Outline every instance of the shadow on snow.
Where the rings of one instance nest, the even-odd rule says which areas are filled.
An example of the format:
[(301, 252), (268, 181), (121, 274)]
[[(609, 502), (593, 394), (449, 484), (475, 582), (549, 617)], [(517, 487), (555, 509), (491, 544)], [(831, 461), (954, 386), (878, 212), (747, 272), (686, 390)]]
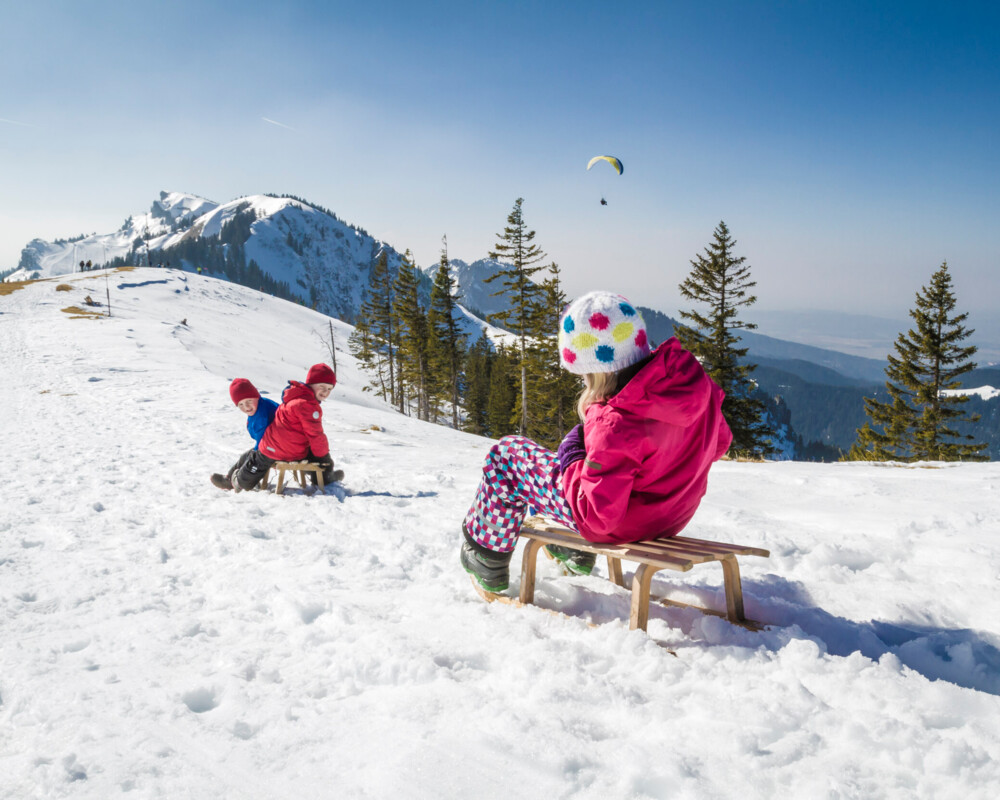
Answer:
[[(768, 627), (758, 634), (692, 608), (669, 607), (653, 602), (650, 606), (650, 623), (659, 620), (691, 637), (690, 646), (731, 646), (779, 651), (792, 639), (811, 640), (830, 656), (847, 657), (856, 652), (876, 662), (884, 655), (893, 654), (903, 665), (933, 681), (939, 680), (990, 694), (1000, 695), (1000, 655), (995, 636), (969, 629), (951, 629), (913, 623), (898, 623), (880, 620), (861, 622), (836, 616), (817, 606), (802, 585), (769, 574), (764, 580), (742, 580), (747, 615)], [(567, 615), (588, 618), (595, 624), (628, 621), (630, 593), (601, 580), (598, 592), (592, 578), (553, 577), (544, 571), (540, 560), (535, 596), (541, 607), (554, 608)], [(708, 585), (688, 580), (672, 580), (662, 571), (653, 579), (652, 594), (711, 609), (725, 610), (725, 597), (722, 585)], [(512, 593), (517, 593), (519, 570), (512, 566)], [(631, 585), (631, 574), (625, 573), (626, 585)]]

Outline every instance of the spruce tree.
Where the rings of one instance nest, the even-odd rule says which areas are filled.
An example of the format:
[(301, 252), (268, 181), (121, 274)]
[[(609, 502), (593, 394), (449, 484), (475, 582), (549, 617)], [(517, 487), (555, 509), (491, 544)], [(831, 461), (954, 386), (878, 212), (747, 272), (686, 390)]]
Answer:
[(680, 316), (691, 324), (677, 326), (675, 332), (682, 345), (697, 357), (713, 380), (725, 391), (723, 414), (733, 433), (732, 452), (758, 457), (771, 453), (770, 432), (765, 424), (765, 405), (754, 393), (755, 385), (750, 376), (756, 366), (743, 361), (749, 349), (739, 347), (740, 338), (738, 331), (756, 329), (756, 324), (745, 322), (738, 318), (740, 310), (755, 303), (757, 298), (749, 292), (757, 283), (750, 278), (750, 268), (744, 256), (737, 257), (734, 252), (736, 243), (722, 220), (714, 231), (713, 241), (691, 261), (692, 271), (679, 287), (683, 297), (707, 307), (704, 311), (680, 311)]
[[(380, 397), (395, 405), (397, 401), (397, 390), (395, 377), (396, 343), (397, 336), (394, 325), (392, 283), (388, 267), (387, 255), (384, 250), (375, 255), (373, 246), (373, 255), (369, 275), (369, 282), (367, 295), (361, 306), (360, 319), (365, 321), (366, 335), (369, 340), (367, 346), (372, 350), (375, 376), (372, 382)], [(351, 347), (359, 347), (356, 339)]]
[(486, 405), (487, 435), (496, 438), (509, 434), (515, 426), (515, 402), (518, 395), (516, 374), (520, 372), (519, 366), (520, 358), (501, 343), (497, 348), (491, 364), (489, 392)]
[(490, 320), (518, 336), (517, 366), (520, 373), (520, 419), (518, 428), (521, 435), (526, 435), (528, 427), (528, 381), (526, 363), (527, 339), (531, 332), (531, 308), (539, 288), (529, 277), (542, 269), (541, 265), (535, 266), (546, 256), (534, 242), (535, 231), (528, 229), (522, 214), (523, 198), (518, 198), (507, 220), (503, 233), (497, 235), (498, 242), (490, 252), (489, 257), (501, 262), (501, 268), (485, 282), (490, 283), (499, 280), (502, 288), (493, 295), (505, 297), (509, 307), (504, 311), (490, 316)]
[(492, 346), (484, 330), (480, 337), (466, 354), (464, 366), (465, 381), (464, 386), (464, 398), (465, 417), (463, 429), (469, 432), (481, 435), (486, 434), (489, 429), (487, 410), (490, 395), (491, 379), (491, 370), (494, 359)]
[(402, 413), (406, 406), (406, 391), (409, 386), (411, 396), (417, 400), (417, 419), (428, 420), (432, 417), (428, 389), (428, 328), (426, 314), (420, 305), (418, 295), (419, 273), (414, 264), (409, 250), (407, 249), (393, 285), (393, 305), (394, 321), (398, 339), (397, 356), (397, 378), (399, 393), (399, 409)]
[(447, 251), (445, 244), (433, 283), (428, 314), (428, 322), (430, 330), (430, 366), (434, 386), (452, 408), (452, 427), (457, 429), (459, 425), (459, 408), (461, 391), (462, 369), (466, 336), (461, 332), (457, 316), (457, 303), (452, 291), (452, 282)]
[(977, 350), (976, 346), (961, 344), (975, 331), (964, 328), (968, 313), (954, 314), (956, 301), (946, 260), (916, 296), (916, 306), (909, 313), (916, 326), (898, 336), (886, 367), (888, 403), (865, 397), (865, 410), (870, 419), (858, 432), (858, 439), (847, 456), (851, 459), (921, 461), (988, 460), (982, 453), (987, 443), (973, 443), (972, 435), (961, 435), (950, 426), (956, 422), (978, 422), (978, 415), (964, 415), (961, 406), (969, 400), (967, 395), (944, 393), (961, 388), (961, 376), (977, 367), (971, 359)]
[(566, 294), (562, 291), (559, 266), (553, 262), (549, 267), (549, 276), (541, 282), (529, 314), (531, 335), (528, 339), (526, 364), (529, 383), (528, 397), (532, 413), (529, 418), (528, 436), (547, 447), (555, 448), (565, 434), (576, 422), (576, 400), (581, 388), (580, 378), (562, 369), (560, 363), (557, 334), (560, 316), (567, 303)]
[(363, 387), (363, 391), (369, 391), (374, 388), (378, 396), (386, 399), (389, 395), (386, 383), (386, 371), (384, 367), (385, 361), (380, 351), (380, 346), (373, 335), (367, 317), (360, 316), (349, 338), (349, 348), (361, 366), (371, 377), (369, 386)]

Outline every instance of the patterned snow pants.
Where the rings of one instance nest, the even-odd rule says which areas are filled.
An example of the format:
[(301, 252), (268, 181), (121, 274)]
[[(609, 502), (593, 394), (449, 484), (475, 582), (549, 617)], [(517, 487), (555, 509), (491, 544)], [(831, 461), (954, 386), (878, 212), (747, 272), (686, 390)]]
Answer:
[(483, 468), (483, 477), (473, 504), (465, 518), (465, 526), (471, 537), (481, 546), (495, 551), (510, 552), (515, 548), (517, 537), (526, 516), (535, 514), (544, 515), (575, 530), (576, 526), (570, 509), (562, 493), (558, 459), (555, 453), (524, 437), (507, 435), (490, 449)]

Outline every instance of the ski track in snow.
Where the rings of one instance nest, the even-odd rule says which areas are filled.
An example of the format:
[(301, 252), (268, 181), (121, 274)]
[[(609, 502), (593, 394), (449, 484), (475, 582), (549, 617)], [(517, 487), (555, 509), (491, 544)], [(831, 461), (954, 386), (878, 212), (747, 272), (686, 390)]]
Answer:
[[(349, 327), (335, 320), (339, 382), (323, 413), (334, 457), (348, 477), (319, 496), (221, 493), (207, 482), (251, 443), (226, 391), (229, 379), (244, 375), (277, 400), (285, 383), (327, 356), (315, 332), (327, 330), (326, 316), (229, 284), (168, 269), (111, 274), (112, 319), (73, 319), (59, 310), (89, 295), (104, 301), (104, 273), (72, 278), (69, 293), (44, 280), (0, 298), (3, 440), (10, 457), (0, 492), (0, 796), (15, 798), (483, 797), (864, 797), (993, 798), (1000, 786), (1000, 595), (1000, 465), (718, 464), (690, 535), (768, 547), (771, 558), (741, 560), (748, 615), (773, 624), (757, 635), (689, 609), (652, 607), (648, 635), (628, 631), (628, 595), (600, 578), (566, 578), (541, 559), (536, 601), (567, 616), (481, 602), (458, 564), (459, 525), (474, 493), (487, 440), (404, 418), (360, 390), (366, 381), (346, 351)], [(706, 564), (686, 574), (658, 572), (653, 590), (682, 601), (724, 608), (720, 568)]]

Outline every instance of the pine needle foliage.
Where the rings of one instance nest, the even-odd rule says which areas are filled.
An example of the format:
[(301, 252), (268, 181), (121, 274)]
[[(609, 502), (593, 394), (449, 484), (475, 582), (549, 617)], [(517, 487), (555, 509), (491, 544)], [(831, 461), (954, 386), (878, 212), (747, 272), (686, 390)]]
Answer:
[[(530, 317), (532, 335), (527, 339), (526, 362), (529, 387), (528, 398), (530, 405), (528, 436), (544, 446), (555, 449), (568, 430), (576, 423), (576, 399), (581, 389), (580, 378), (561, 368), (557, 335), (560, 317), (567, 303), (567, 298), (561, 287), (560, 269), (554, 261), (548, 268), (550, 274), (539, 285), (539, 290), (532, 305)], [(519, 402), (514, 409), (519, 410)]]
[(489, 391), (486, 406), (487, 435), (498, 438), (511, 432), (516, 426), (518, 417), (515, 416), (515, 404), (518, 397), (518, 366), (520, 362), (519, 355), (500, 344), (496, 350), (491, 360)]
[(427, 314), (420, 304), (418, 290), (420, 275), (408, 249), (404, 255), (393, 285), (393, 300), (392, 309), (398, 341), (397, 354), (397, 374), (399, 410), (404, 413), (414, 401), (418, 419), (430, 420), (435, 416), (428, 387), (429, 379), (429, 343)]
[(465, 379), (464, 390), (465, 416), (463, 430), (480, 435), (487, 435), (490, 430), (488, 412), (491, 384), (491, 372), (494, 360), (493, 348), (484, 330), (480, 337), (469, 349), (464, 358), (464, 373)]
[(724, 221), (720, 221), (713, 234), (713, 241), (690, 262), (692, 269), (689, 275), (679, 286), (682, 296), (704, 308), (678, 312), (690, 324), (677, 326), (675, 332), (682, 345), (699, 359), (710, 376), (726, 392), (722, 411), (734, 435), (731, 453), (759, 458), (772, 452), (771, 433), (765, 424), (765, 404), (754, 394), (755, 385), (750, 375), (756, 366), (745, 361), (748, 349), (740, 346), (739, 330), (756, 330), (756, 325), (739, 319), (741, 310), (755, 303), (758, 297), (750, 293), (757, 283), (750, 278), (750, 265), (746, 263), (746, 257), (734, 255), (736, 243)]
[(888, 402), (865, 397), (865, 411), (870, 419), (857, 431), (858, 437), (847, 456), (848, 460), (907, 461), (979, 461), (989, 459), (982, 452), (989, 445), (975, 442), (973, 435), (961, 435), (950, 426), (957, 422), (978, 422), (979, 415), (966, 415), (961, 407), (970, 399), (966, 395), (945, 393), (961, 388), (961, 376), (974, 369), (977, 364), (971, 360), (978, 348), (963, 343), (975, 330), (965, 328), (968, 313), (955, 314), (957, 302), (946, 260), (916, 296), (916, 306), (908, 312), (916, 326), (898, 336), (886, 367)]
[(463, 379), (463, 366), (466, 338), (459, 326), (457, 303), (454, 294), (446, 246), (442, 251), (438, 269), (435, 274), (431, 294), (428, 316), (430, 338), (429, 345), (430, 372), (432, 376), (435, 396), (445, 401), (451, 408), (452, 427), (457, 429), (459, 425), (459, 409)]
[(351, 351), (372, 376), (371, 385), (379, 396), (395, 405), (398, 401), (395, 373), (396, 349), (396, 333), (394, 325), (392, 282), (385, 250), (372, 256), (367, 295), (362, 304), (357, 326), (350, 339)]
[(518, 426), (520, 435), (526, 435), (528, 428), (528, 379), (526, 362), (528, 338), (532, 333), (532, 308), (540, 288), (530, 279), (533, 274), (544, 268), (539, 262), (545, 259), (545, 254), (534, 241), (536, 232), (527, 228), (522, 212), (523, 198), (518, 198), (508, 217), (503, 233), (497, 235), (498, 241), (488, 255), (501, 263), (501, 268), (485, 282), (500, 281), (500, 289), (492, 296), (502, 296), (508, 300), (508, 309), (490, 316), (490, 321), (518, 335), (519, 348), (515, 356), (520, 376), (520, 418)]

